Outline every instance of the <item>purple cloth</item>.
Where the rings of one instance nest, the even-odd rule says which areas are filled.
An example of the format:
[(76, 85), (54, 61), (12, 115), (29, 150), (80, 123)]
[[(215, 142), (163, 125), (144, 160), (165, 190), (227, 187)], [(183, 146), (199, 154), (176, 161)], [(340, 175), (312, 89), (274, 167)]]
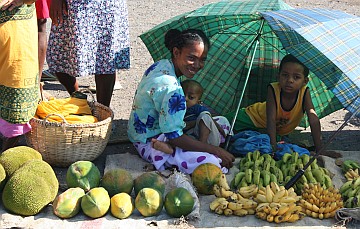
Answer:
[(0, 118), (0, 132), (4, 137), (9, 138), (10, 138), (22, 135), (30, 131), (31, 130), (31, 126), (29, 123), (21, 124), (13, 124), (6, 121)]

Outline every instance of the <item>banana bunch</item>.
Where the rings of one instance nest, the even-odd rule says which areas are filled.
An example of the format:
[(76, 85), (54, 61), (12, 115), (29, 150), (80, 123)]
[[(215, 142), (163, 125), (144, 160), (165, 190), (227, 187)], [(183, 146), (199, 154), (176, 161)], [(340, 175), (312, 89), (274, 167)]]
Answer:
[(327, 188), (329, 189), (324, 189), (319, 183), (315, 184), (309, 183), (311, 184), (305, 184), (303, 188), (302, 194), (302, 198), (300, 201), (300, 205), (302, 208), (302, 212), (311, 217), (316, 218), (322, 219), (327, 218), (334, 217), (337, 210), (343, 207), (343, 202), (339, 190), (333, 187)]
[(347, 181), (353, 180), (359, 177), (360, 177), (359, 170), (358, 168), (354, 169), (356, 170), (350, 169), (343, 175), (346, 177)]
[[(303, 177), (302, 175), (296, 183), (295, 182), (294, 188), (297, 193), (300, 193), (305, 183), (320, 183), (324, 188), (328, 188), (333, 186), (330, 172), (325, 168), (318, 166), (316, 158), (311, 164), (305, 171)], [(297, 152), (291, 153), (293, 154), (285, 153), (279, 163), (284, 176), (284, 183), (286, 183), (296, 174), (298, 170), (303, 169), (305, 165), (309, 162), (310, 156), (306, 154), (299, 156)]]
[(239, 171), (234, 177), (230, 184), (231, 187), (235, 189), (248, 186), (252, 184), (258, 185), (260, 187), (264, 187), (272, 182), (279, 183), (283, 182), (284, 177), (279, 167), (277, 167), (276, 162), (269, 154), (265, 154), (261, 155), (259, 151), (255, 151), (247, 153), (245, 157), (241, 159), (239, 167)]
[(353, 160), (347, 160), (343, 161), (343, 162), (341, 166), (343, 172), (346, 173), (348, 170), (353, 169), (351, 170), (360, 169), (360, 167), (359, 163)]
[(343, 199), (344, 199), (344, 207), (349, 208), (351, 208), (360, 207), (360, 177), (355, 178), (357, 179), (347, 181), (341, 186), (339, 190)]
[(286, 190), (284, 186), (278, 186), (276, 183), (272, 182), (264, 188), (260, 188), (257, 195), (256, 194), (255, 200), (259, 203), (255, 210), (256, 211), (255, 216), (258, 218), (271, 222), (279, 223), (286, 222), (294, 222), (301, 219), (305, 217), (305, 214), (302, 213), (302, 208), (295, 203), (302, 198), (296, 194), (293, 188)]
[(210, 210), (215, 212), (217, 214), (229, 216), (228, 215), (246, 216), (245, 215), (255, 214), (255, 208), (257, 207), (257, 203), (251, 199), (252, 195), (256, 193), (258, 189), (257, 187), (249, 186), (243, 188), (241, 193), (245, 194), (249, 197), (247, 199), (238, 192), (234, 192), (230, 190), (227, 190), (223, 187), (215, 184), (213, 188), (216, 199), (210, 203)]

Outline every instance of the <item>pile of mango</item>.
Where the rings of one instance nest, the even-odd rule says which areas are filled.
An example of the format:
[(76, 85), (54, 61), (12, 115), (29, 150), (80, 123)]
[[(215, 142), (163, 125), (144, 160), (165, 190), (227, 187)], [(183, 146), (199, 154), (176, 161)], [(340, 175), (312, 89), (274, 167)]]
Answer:
[[(303, 169), (306, 164), (310, 161), (310, 156), (305, 154), (301, 156), (296, 152), (283, 154), (282, 160), (276, 161), (268, 154), (262, 154), (262, 156), (258, 150), (253, 152), (249, 152), (245, 157), (240, 160), (239, 171), (231, 182), (230, 186), (233, 188), (245, 187), (252, 184), (258, 185), (261, 187), (265, 187), (271, 183), (269, 182), (274, 182), (280, 185), (284, 185), (296, 174), (298, 170)], [(304, 175), (295, 183), (294, 188), (297, 193), (300, 193), (305, 183), (318, 183), (325, 188), (333, 187), (329, 171), (322, 167), (318, 166), (316, 158), (311, 165), (305, 171)]]

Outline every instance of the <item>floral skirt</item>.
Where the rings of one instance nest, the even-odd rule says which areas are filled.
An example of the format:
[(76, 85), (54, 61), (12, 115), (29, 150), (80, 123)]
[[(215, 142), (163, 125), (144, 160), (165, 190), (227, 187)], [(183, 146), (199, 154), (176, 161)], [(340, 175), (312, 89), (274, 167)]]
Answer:
[(68, 11), (68, 15), (64, 15), (64, 21), (57, 26), (53, 24), (51, 30), (49, 38), (47, 54), (47, 62), (49, 67), (49, 71), (53, 73), (59, 72), (68, 74), (76, 77), (97, 74), (112, 74), (116, 72), (116, 69), (130, 69), (130, 45), (129, 36), (128, 13), (126, 0), (67, 0)]

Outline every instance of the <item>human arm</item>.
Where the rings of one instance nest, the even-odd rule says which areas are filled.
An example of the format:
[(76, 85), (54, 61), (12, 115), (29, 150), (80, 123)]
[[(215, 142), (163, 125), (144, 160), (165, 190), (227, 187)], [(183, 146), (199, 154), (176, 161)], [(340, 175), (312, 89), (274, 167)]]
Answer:
[(185, 121), (186, 125), (184, 129), (185, 131), (195, 127), (196, 123), (196, 120), (191, 120), (193, 121)]
[(68, 13), (67, 3), (66, 0), (52, 0), (50, 8), (50, 17), (52, 21), (53, 24), (57, 26), (58, 25), (63, 22), (63, 15), (67, 15)]
[(315, 111), (313, 103), (311, 99), (310, 93), (309, 90), (307, 90), (304, 99), (304, 106), (309, 122), (312, 136), (316, 151), (317, 152), (321, 149), (322, 145), (321, 136), (321, 127), (319, 119)]
[(277, 145), (276, 136), (276, 103), (274, 95), (273, 88), (270, 86), (268, 86), (267, 96), (266, 103), (266, 124), (267, 132), (270, 138), (270, 143), (274, 152), (274, 148), (275, 150)]
[(222, 161), (221, 165), (227, 168), (231, 168), (235, 159), (235, 157), (230, 153), (224, 149), (220, 147), (214, 146), (201, 142), (190, 137), (184, 134), (179, 137), (168, 140), (171, 145), (171, 146), (175, 146), (180, 148), (184, 150), (193, 151), (203, 152), (207, 152), (217, 156), (222, 159)]
[(31, 4), (35, 2), (37, 0), (3, 0), (1, 1), (0, 2), (1, 10), (3, 11), (7, 10), (10, 11), (24, 4), (30, 5)]

